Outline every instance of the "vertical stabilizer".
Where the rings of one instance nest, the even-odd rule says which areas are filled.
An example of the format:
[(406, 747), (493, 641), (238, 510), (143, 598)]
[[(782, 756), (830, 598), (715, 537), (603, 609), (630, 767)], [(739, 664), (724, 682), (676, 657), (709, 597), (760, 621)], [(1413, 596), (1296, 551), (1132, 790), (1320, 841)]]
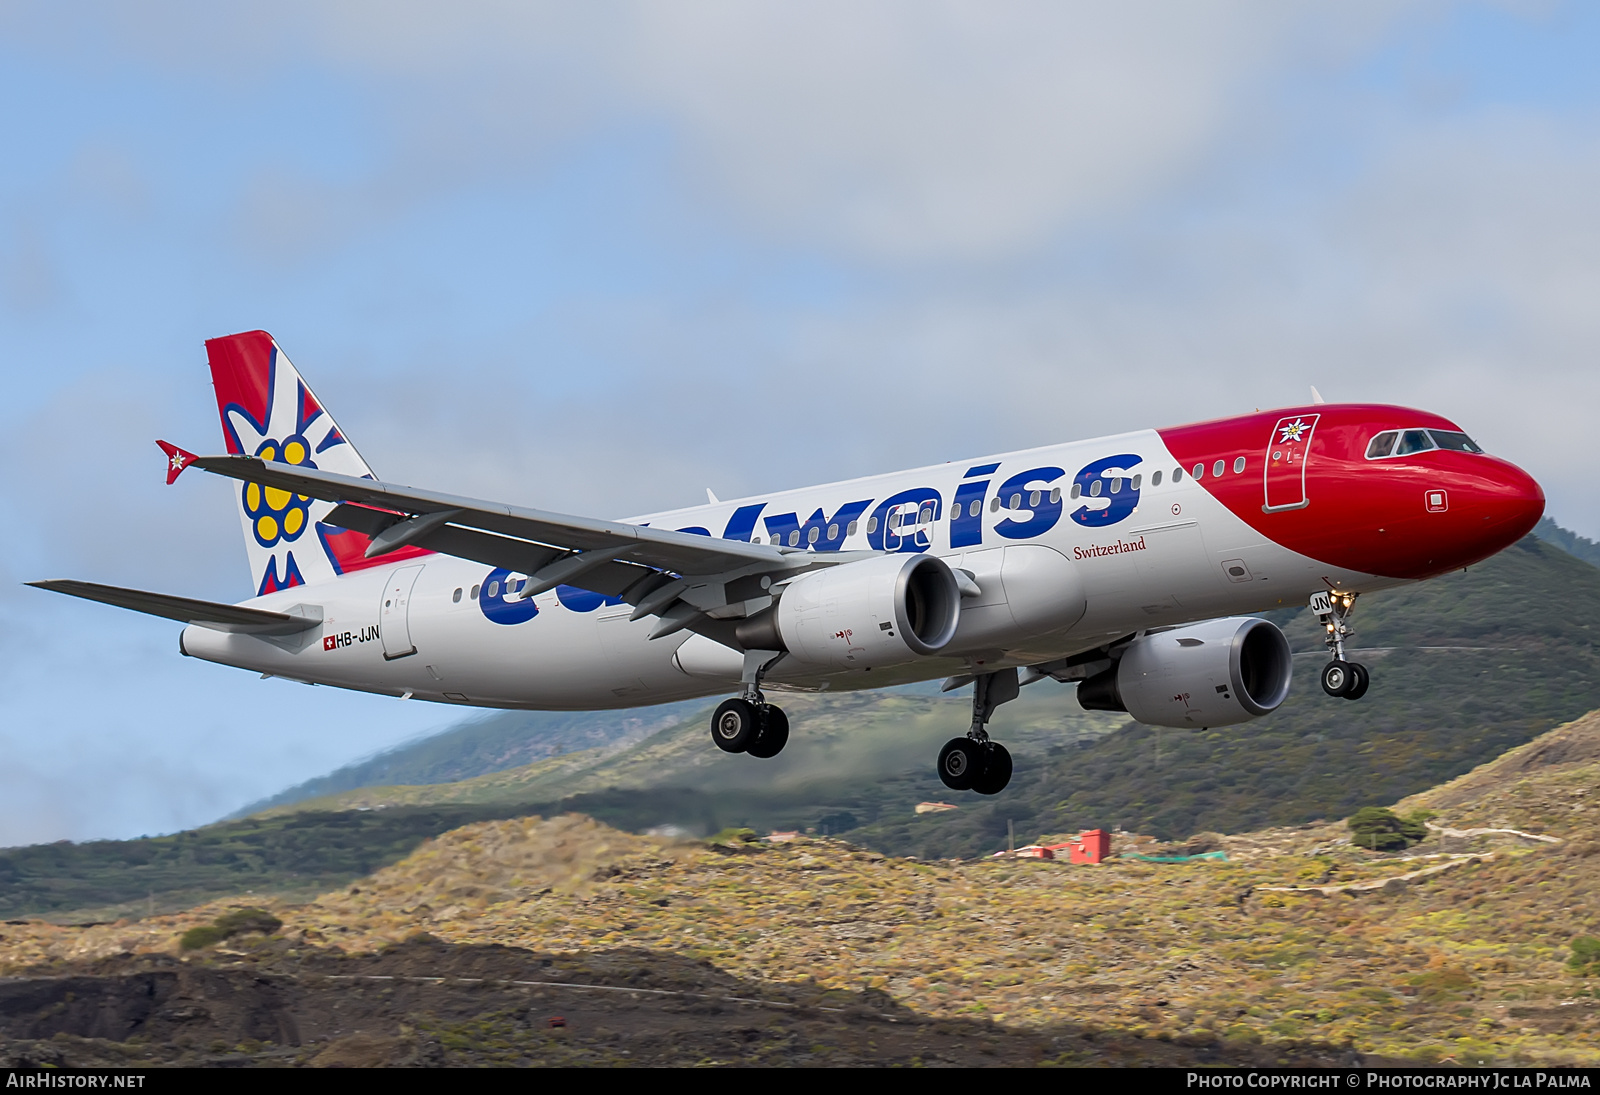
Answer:
[[(227, 451), (354, 476), (373, 477), (369, 467), (269, 334), (253, 331), (206, 341), (206, 345)], [(237, 497), (255, 592), (258, 596), (377, 564), (363, 558), (367, 537), (322, 523), (333, 504), (252, 483), (240, 484)], [(383, 564), (426, 552), (404, 548), (382, 558)]]

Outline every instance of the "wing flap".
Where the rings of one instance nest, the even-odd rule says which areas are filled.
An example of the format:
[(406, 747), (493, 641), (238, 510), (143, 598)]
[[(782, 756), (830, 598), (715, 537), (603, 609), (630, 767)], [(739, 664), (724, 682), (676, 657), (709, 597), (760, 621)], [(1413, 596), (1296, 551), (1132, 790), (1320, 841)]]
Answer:
[(264, 636), (290, 636), (318, 627), (322, 621), (321, 610), (314, 610), (315, 616), (284, 613), (73, 580), (48, 580), (26, 583), (31, 586), (219, 631)]

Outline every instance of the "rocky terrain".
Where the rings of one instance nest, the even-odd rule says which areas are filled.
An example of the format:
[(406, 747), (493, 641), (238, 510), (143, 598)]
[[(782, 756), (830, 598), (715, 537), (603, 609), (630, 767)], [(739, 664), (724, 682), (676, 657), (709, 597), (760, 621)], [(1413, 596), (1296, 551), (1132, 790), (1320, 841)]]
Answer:
[[(1095, 868), (1024, 859), (928, 862), (887, 856), (823, 838), (768, 845), (731, 832), (712, 842), (677, 842), (624, 833), (578, 815), (482, 822), (445, 833), (394, 865), (306, 904), (268, 903), (281, 928), (183, 952), (180, 934), (254, 900), (216, 901), (181, 914), (73, 928), (31, 920), (0, 925), (0, 1056), (19, 1063), (203, 1062), (272, 1064), (885, 1063), (1600, 1063), (1600, 993), (1567, 965), (1574, 939), (1600, 934), (1600, 848), (1593, 799), (1600, 784), (1600, 712), (1558, 729), (1397, 808), (1434, 810), (1428, 838), (1405, 853), (1372, 853), (1353, 846), (1338, 822), (1197, 839), (1188, 848), (1220, 846), (1230, 858), (1167, 864), (1118, 859)], [(1117, 834), (1121, 851), (1179, 851), (1133, 834)]]

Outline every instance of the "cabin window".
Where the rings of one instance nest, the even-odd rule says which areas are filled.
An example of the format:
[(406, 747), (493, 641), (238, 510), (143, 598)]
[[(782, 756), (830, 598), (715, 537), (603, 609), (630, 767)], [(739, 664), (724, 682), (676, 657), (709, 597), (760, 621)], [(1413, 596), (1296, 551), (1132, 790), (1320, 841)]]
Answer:
[(460, 603), (463, 595), (463, 589), (458, 587), (454, 591), (452, 597), (452, 603)]
[(1131, 487), (1134, 491), (1138, 491), (1140, 488), (1142, 478), (1142, 474), (1136, 474), (1132, 480)]
[(1012, 495), (1009, 502), (1009, 508), (1014, 509), (1020, 509), (1022, 496), (1019, 492)]
[(1050, 500), (1052, 504), (1059, 503), (1061, 498), (1061, 490), (1059, 486), (1052, 489), (1050, 496)]
[(479, 596), (480, 586), (475, 584), (471, 589), (470, 595), (470, 599), (477, 600)]
[(770, 544), (773, 546), (778, 546), (781, 542), (781, 537), (777, 534), (773, 534), (770, 539)]
[(991, 500), (990, 506), (991, 512), (998, 512), (1001, 506), (1001, 499), (997, 496)]
[(977, 517), (981, 514), (982, 508), (981, 500), (975, 499), (970, 504), (968, 508), (968, 513), (970, 517)]
[(1091, 485), (1090, 492), (1090, 497), (1098, 497), (1102, 494), (1103, 481), (1099, 479), (1095, 479)]
[(921, 510), (918, 519), (919, 523), (927, 523), (933, 520), (933, 509), (930, 507), (926, 507)]
[(1245, 470), (1246, 464), (1246, 457), (1240, 456), (1235, 459), (1233, 468), (1234, 474), (1240, 474)]
[(1075, 500), (1079, 498), (1081, 494), (1081, 484), (1074, 483), (1071, 489), (1070, 495), (1071, 499)]
[(798, 530), (794, 530), (789, 533), (788, 540), (788, 545), (792, 547), (797, 546), (799, 541), (800, 535)]
[(499, 597), (500, 584), (498, 580), (489, 582), (487, 595), (491, 601)]
[(1224, 460), (1219, 459), (1214, 463), (1211, 474), (1215, 477), (1220, 477), (1225, 473), (1226, 463)]
[(1435, 443), (1426, 430), (1417, 429), (1404, 431), (1395, 450), (1395, 455), (1402, 456), (1430, 450), (1436, 447)]
[(1191, 472), (1192, 477), (1197, 480), (1202, 479), (1205, 471), (1205, 467), (1203, 463), (1197, 463), (1193, 468)]
[(855, 536), (858, 530), (858, 521), (853, 520), (847, 525), (846, 536), (851, 537)]
[(1029, 496), (1029, 506), (1036, 507), (1041, 503), (1042, 493), (1038, 490), (1033, 490)]
[(1121, 492), (1123, 481), (1121, 476), (1111, 478), (1110, 487), (1110, 493), (1115, 494)]
[(814, 545), (820, 537), (821, 530), (817, 526), (813, 526), (808, 530), (807, 541), (808, 545)]
[(1180, 467), (1174, 469), (1173, 478), (1173, 483), (1175, 484), (1180, 483), (1184, 475), (1184, 470)]
[(875, 533), (877, 530), (879, 522), (877, 516), (869, 517), (867, 528), (868, 533)]
[(1482, 454), (1483, 450), (1464, 433), (1452, 431), (1430, 430), (1430, 436), (1441, 449), (1456, 451), (1463, 451)]
[(1398, 431), (1388, 431), (1379, 434), (1370, 441), (1366, 454), (1366, 458), (1373, 459), (1384, 457), (1390, 454), (1398, 435)]
[(1163, 471), (1158, 470), (1153, 473), (1151, 483), (1152, 487), (1156, 487), (1160, 485), (1163, 477)]

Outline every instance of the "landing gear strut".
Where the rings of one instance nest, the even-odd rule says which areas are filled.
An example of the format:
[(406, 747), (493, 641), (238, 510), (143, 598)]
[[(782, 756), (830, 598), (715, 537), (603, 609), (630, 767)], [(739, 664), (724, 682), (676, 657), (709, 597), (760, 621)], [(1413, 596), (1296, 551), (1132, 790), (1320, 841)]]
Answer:
[(997, 795), (1008, 783), (1013, 771), (1012, 759), (1004, 746), (990, 740), (985, 727), (999, 705), (1017, 697), (1019, 689), (1017, 669), (1013, 668), (974, 676), (973, 711), (971, 727), (965, 737), (951, 739), (940, 751), (937, 764), (939, 776), (944, 784), (953, 790), (972, 790), (985, 795)]
[(767, 703), (760, 689), (761, 678), (783, 655), (780, 651), (750, 650), (745, 653), (740, 696), (720, 703), (713, 716), (711, 727), (713, 741), (722, 750), (732, 753), (744, 752), (762, 759), (778, 756), (788, 740), (789, 724), (786, 714), (777, 706)]
[(1331, 661), (1323, 667), (1320, 677), (1322, 688), (1328, 695), (1353, 700), (1361, 698), (1367, 692), (1370, 682), (1369, 672), (1364, 665), (1346, 660), (1345, 641), (1353, 632), (1348, 622), (1358, 593), (1329, 594), (1329, 611), (1323, 614), (1327, 633), (1325, 641), (1332, 657)]

